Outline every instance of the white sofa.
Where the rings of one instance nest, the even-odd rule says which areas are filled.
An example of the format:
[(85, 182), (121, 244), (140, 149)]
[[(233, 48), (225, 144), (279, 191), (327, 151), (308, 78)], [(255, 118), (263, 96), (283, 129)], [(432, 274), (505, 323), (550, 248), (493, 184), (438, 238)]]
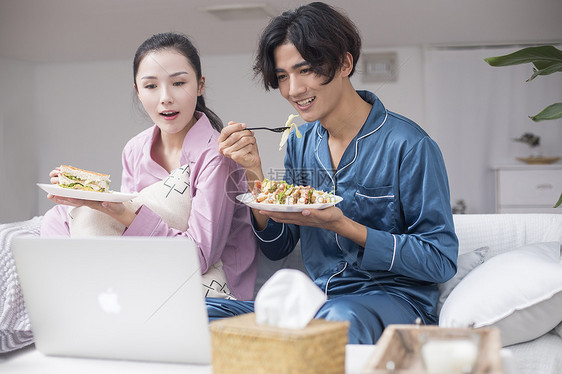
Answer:
[[(443, 298), (440, 303), (442, 326), (465, 325), (485, 326), (494, 325), (499, 327), (506, 347), (511, 352), (513, 362), (519, 374), (534, 373), (562, 373), (562, 264), (560, 260), (560, 245), (562, 241), (562, 214), (495, 214), (473, 215), (454, 215), (456, 231), (460, 241), (459, 254), (459, 270), (455, 278), (439, 287)], [(41, 217), (36, 217), (30, 221), (0, 225), (0, 353), (20, 348), (32, 343), (32, 336), (15, 277), (15, 269), (7, 243), (15, 235), (28, 234), (37, 235)], [(288, 258), (281, 261), (272, 262), (261, 256), (257, 284), (257, 289), (275, 271), (283, 267), (303, 269), (299, 251), (295, 250)], [(495, 278), (482, 286), (481, 281), (491, 276)], [(519, 247), (532, 244), (526, 250)], [(516, 297), (525, 296), (523, 300)], [(535, 243), (551, 243), (539, 245)], [(533, 272), (531, 276), (526, 272)]]
[[(454, 215), (455, 229), (459, 239), (459, 266), (457, 274), (452, 280), (440, 286), (441, 297), (439, 305), (441, 326), (496, 326), (500, 328), (504, 350), (510, 355), (512, 364), (519, 374), (562, 374), (562, 264), (560, 260), (560, 246), (562, 242), (562, 209), (560, 214), (476, 214)], [(258, 287), (277, 269), (285, 267), (303, 269), (300, 253), (297, 248), (287, 259), (272, 262), (261, 256), (258, 277)], [(534, 265), (542, 270), (544, 260), (551, 273), (534, 269), (526, 264), (532, 264), (535, 252), (538, 258)], [(551, 256), (541, 257), (541, 251), (549, 252)], [(527, 250), (521, 247), (532, 244)], [(529, 277), (526, 272), (533, 272), (533, 276)], [(521, 290), (517, 286), (531, 288)], [(524, 257), (530, 253), (531, 260)], [(488, 278), (484, 286), (480, 283)], [(495, 277), (489, 282), (489, 276)], [(540, 245), (536, 243), (551, 243)]]
[[(501, 214), (479, 215), (454, 215), (455, 229), (459, 239), (459, 265), (458, 274), (462, 279), (462, 271), (470, 271), (450, 293), (444, 303), (440, 316), (440, 326), (455, 326), (454, 318), (459, 318), (460, 323), (472, 322), (477, 326), (496, 326), (500, 329), (503, 346), (510, 350), (519, 373), (562, 373), (562, 263), (560, 257), (560, 247), (562, 243), (562, 209), (560, 214)], [(470, 258), (474, 252), (484, 247), (482, 264), (471, 270)], [(459, 316), (464, 313), (464, 320)]]

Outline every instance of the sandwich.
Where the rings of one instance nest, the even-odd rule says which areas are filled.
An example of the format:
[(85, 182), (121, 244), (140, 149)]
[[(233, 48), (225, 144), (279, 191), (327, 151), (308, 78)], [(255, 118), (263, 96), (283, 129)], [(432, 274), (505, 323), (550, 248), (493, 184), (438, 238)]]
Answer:
[(109, 192), (110, 175), (84, 170), (67, 165), (60, 165), (60, 172), (58, 177), (59, 181), (58, 185), (65, 188), (89, 191), (102, 192)]

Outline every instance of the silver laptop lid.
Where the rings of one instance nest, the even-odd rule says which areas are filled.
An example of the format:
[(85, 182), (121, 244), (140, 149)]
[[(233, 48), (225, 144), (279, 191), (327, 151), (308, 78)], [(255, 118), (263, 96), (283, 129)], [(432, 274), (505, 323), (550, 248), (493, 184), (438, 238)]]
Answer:
[(207, 313), (201, 285), (200, 267), (195, 244), (189, 239), (158, 237), (101, 237), (76, 239), (19, 237), (13, 240), (12, 246), (17, 269), (37, 348), (46, 355), (54, 355), (200, 364), (210, 364), (211, 358), (210, 338)]

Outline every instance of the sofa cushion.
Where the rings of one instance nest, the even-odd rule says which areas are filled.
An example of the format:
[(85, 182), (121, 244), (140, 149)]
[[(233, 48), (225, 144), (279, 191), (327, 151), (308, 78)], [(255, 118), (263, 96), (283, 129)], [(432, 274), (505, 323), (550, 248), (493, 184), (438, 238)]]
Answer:
[(31, 330), (31, 326), (23, 300), (22, 292), (17, 274), (15, 263), (12, 254), (11, 245), (13, 238), (20, 236), (39, 236), (42, 217), (35, 217), (31, 220), (0, 225), (0, 361), (3, 353), (18, 349), (33, 343), (33, 336)]
[(508, 371), (503, 367), (505, 373), (530, 374), (558, 374), (562, 373), (562, 340), (557, 334), (551, 333), (547, 333), (536, 339), (523, 343), (510, 346), (501, 350), (502, 352), (509, 352), (512, 356), (510, 360), (513, 370)]
[(562, 214), (531, 213), (518, 214), (454, 214), (455, 231), (459, 240), (459, 256), (486, 245), (490, 248), (488, 255), (489, 258), (521, 246), (533, 243), (558, 241), (562, 243)]
[(447, 281), (438, 285), (439, 291), (439, 298), (437, 308), (438, 315), (445, 301), (451, 292), (466, 275), (475, 268), (484, 262), (488, 251), (490, 247), (482, 247), (475, 250), (458, 256), (457, 265), (457, 271), (454, 277)]
[(440, 327), (465, 327), (471, 325), (475, 327), (495, 326), (500, 329), (503, 346), (524, 342), (538, 337), (550, 331), (562, 321), (562, 265), (560, 261), (560, 242), (529, 244), (494, 257), (474, 269), (453, 289), (443, 305), (440, 315)]

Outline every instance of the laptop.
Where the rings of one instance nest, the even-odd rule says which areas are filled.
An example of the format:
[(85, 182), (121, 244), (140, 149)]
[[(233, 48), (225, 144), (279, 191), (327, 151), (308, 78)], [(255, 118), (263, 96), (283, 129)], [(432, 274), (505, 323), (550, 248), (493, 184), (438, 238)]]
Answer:
[(211, 364), (211, 349), (208, 317), (201, 284), (200, 266), (194, 242), (189, 239), (158, 237), (122, 237), (54, 238), (20, 237), (13, 239), (12, 248), (17, 270), (37, 349), (47, 355), (198, 364)]

